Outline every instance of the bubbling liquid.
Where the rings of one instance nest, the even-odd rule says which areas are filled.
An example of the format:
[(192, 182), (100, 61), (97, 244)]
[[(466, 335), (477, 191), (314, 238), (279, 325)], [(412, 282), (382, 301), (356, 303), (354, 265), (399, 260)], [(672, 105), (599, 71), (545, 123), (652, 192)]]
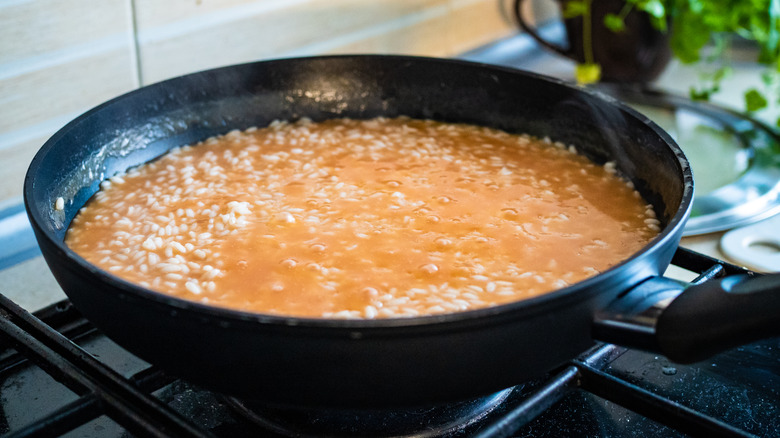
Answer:
[(540, 295), (593, 276), (633, 255), (660, 232), (652, 209), (627, 182), (616, 176), (614, 164), (596, 165), (563, 144), (483, 127), (404, 118), (389, 119), (276, 122), (265, 128), (236, 131), (194, 145), (177, 148), (158, 159), (105, 181), (96, 195), (76, 216), (66, 236), (66, 244), (87, 260), (114, 275), (159, 292), (212, 305), (252, 312), (305, 317), (348, 318), (404, 317), (461, 311), (506, 303)]

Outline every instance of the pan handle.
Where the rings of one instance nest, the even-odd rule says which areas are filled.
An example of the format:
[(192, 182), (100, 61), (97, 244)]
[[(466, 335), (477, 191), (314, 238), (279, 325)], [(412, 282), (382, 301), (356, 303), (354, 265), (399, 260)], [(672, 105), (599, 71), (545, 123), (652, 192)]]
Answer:
[(604, 310), (597, 313), (593, 328), (593, 337), (608, 342), (658, 352), (678, 363), (691, 363), (706, 359), (721, 351), (762, 339), (780, 336), (780, 273), (761, 276), (736, 275), (685, 287), (682, 283), (661, 277), (648, 280), (612, 303)]

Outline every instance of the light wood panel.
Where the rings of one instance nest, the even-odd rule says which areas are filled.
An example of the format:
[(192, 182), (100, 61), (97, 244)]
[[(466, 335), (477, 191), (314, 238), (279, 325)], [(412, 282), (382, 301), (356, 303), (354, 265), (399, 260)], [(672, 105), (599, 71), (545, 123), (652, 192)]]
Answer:
[(4, 148), (0, 152), (0, 201), (12, 198), (17, 198), (21, 201), (22, 190), (24, 178), (28, 166), (37, 151), (49, 137), (50, 133), (48, 132), (41, 136), (26, 140)]
[(336, 53), (399, 53), (435, 56), (451, 56), (516, 31), (508, 13), (509, 0), (118, 0), (0, 0), (0, 176), (0, 200), (20, 197), (23, 176), (33, 155), (51, 134), (81, 112), (141, 85), (186, 73), (213, 67), (270, 58)]
[(325, 1), (321, 0), (278, 2), (271, 1), (246, 3), (226, 1), (229, 6), (210, 14), (197, 14), (190, 8), (185, 10), (183, 20), (168, 12), (169, 22), (163, 23), (160, 17), (146, 18), (148, 14), (142, 11), (151, 0), (140, 0), (137, 6), (142, 77), (145, 83), (155, 82), (169, 77), (213, 67), (270, 58), (340, 52), (408, 53), (432, 55), (449, 55), (464, 47), (471, 47), (514, 31), (514, 26), (502, 16), (502, 1), (492, 0), (450, 1), (442, 0), (386, 0), (380, 1), (346, 0)]
[(76, 57), (66, 62), (59, 63), (25, 73), (0, 79), (0, 108), (4, 108), (0, 123), (0, 132), (7, 133), (41, 123), (64, 114), (78, 113), (135, 88), (134, 64), (128, 47), (118, 49), (83, 57)]
[(33, 1), (0, 1), (0, 65), (3, 69), (16, 67), (39, 56), (50, 57), (60, 55), (60, 51), (68, 52), (76, 46), (91, 45), (101, 39), (121, 34), (126, 37), (130, 36), (127, 32), (133, 27), (128, 0), (35, 0)]
[(48, 137), (71, 118), (96, 105), (138, 86), (130, 0), (43, 0), (27, 1), (0, 1), (0, 201), (21, 196), (23, 177), (33, 155)]
[(331, 54), (340, 53), (392, 53), (425, 56), (437, 56), (444, 57), (453, 56), (494, 40), (510, 35), (516, 31), (513, 25), (508, 18), (501, 2), (485, 0), (451, 2), (444, 13), (432, 13), (417, 21), (401, 26), (394, 27), (390, 26), (364, 38), (341, 44), (339, 40), (327, 41), (310, 48), (309, 52), (299, 51), (295, 54), (312, 55), (318, 52)]

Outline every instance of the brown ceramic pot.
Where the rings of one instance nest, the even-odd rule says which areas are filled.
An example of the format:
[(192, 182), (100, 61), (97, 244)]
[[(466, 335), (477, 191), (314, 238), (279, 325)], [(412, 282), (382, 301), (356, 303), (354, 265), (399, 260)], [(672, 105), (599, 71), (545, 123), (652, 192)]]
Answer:
[[(654, 27), (648, 15), (644, 12), (633, 10), (625, 18), (625, 30), (618, 34), (604, 25), (604, 18), (608, 13), (619, 14), (626, 3), (622, 0), (593, 0), (591, 4), (591, 32), (593, 56), (594, 61), (601, 66), (601, 80), (609, 82), (640, 83), (650, 82), (659, 76), (671, 59), (671, 50), (668, 43), (669, 37), (668, 33), (660, 31)], [(519, 24), (527, 33), (545, 47), (579, 63), (587, 62), (583, 45), (583, 16), (564, 19), (567, 36), (568, 47), (560, 46), (542, 38), (523, 16), (522, 5), (525, 0), (516, 0), (514, 11)], [(568, 0), (555, 0), (564, 11)]]

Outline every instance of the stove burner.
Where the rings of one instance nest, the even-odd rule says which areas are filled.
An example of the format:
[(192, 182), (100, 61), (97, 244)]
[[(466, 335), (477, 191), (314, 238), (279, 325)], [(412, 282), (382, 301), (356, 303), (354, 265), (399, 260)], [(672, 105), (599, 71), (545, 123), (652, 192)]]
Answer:
[[(152, 366), (113, 343), (88, 322), (67, 301), (52, 305), (31, 315), (0, 293), (0, 434), (4, 437), (57, 436), (113, 437), (140, 436), (225, 437), (282, 436), (460, 437), (491, 438), (515, 436), (555, 437), (564, 436), (644, 437), (723, 436), (780, 436), (780, 337), (729, 350), (707, 361), (686, 365), (672, 365), (665, 357), (600, 343), (546, 375), (488, 397), (450, 405), (394, 411), (358, 411), (282, 409), (224, 398)], [(698, 275), (696, 283), (725, 275), (753, 274), (749, 271), (679, 247), (671, 263)]]
[(352, 437), (359, 436), (413, 438), (429, 438), (449, 436), (460, 431), (477, 422), (489, 414), (497, 407), (515, 390), (520, 388), (515, 387), (481, 398), (451, 404), (393, 410), (349, 409), (334, 409), (312, 410), (272, 407), (258, 403), (244, 401), (231, 397), (225, 397), (225, 402), (243, 417), (266, 430), (283, 436), (294, 437)]

